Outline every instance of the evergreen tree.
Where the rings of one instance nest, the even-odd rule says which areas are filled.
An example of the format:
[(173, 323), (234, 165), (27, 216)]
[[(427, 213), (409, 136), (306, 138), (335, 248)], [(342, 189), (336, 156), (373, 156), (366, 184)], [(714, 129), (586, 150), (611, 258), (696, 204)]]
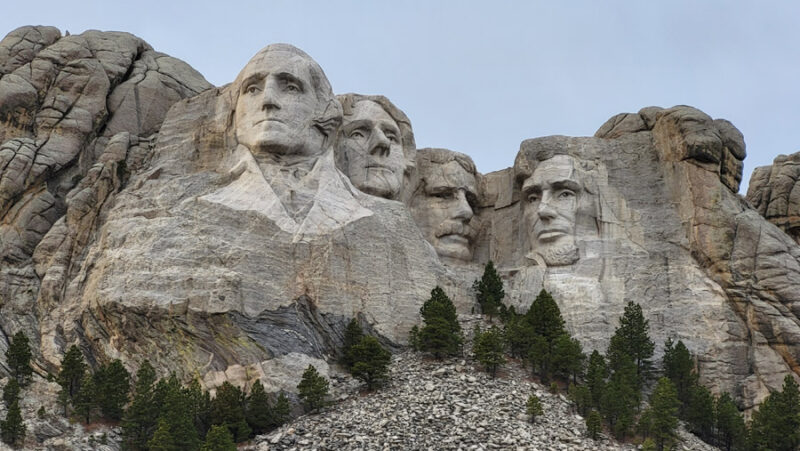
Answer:
[(148, 361), (144, 361), (136, 374), (132, 401), (125, 413), (122, 425), (124, 442), (128, 448), (135, 450), (146, 449), (148, 440), (156, 430), (159, 408), (154, 401), (154, 394), (156, 378), (155, 371)]
[(592, 406), (599, 407), (609, 373), (604, 357), (595, 349), (590, 356), (586, 376), (586, 385), (588, 386), (592, 399)]
[(256, 380), (247, 399), (247, 405), (246, 416), (247, 422), (254, 435), (259, 435), (269, 431), (273, 421), (272, 406), (260, 380)]
[(73, 406), (76, 414), (83, 418), (87, 426), (91, 421), (92, 413), (97, 406), (99, 400), (98, 397), (98, 392), (94, 377), (87, 372), (85, 374), (79, 390), (73, 401)]
[(713, 438), (715, 420), (714, 415), (714, 397), (707, 388), (695, 383), (690, 390), (689, 401), (686, 410), (685, 419), (688, 424), (688, 429), (705, 441), (710, 443)]
[(309, 365), (303, 374), (300, 382), (297, 386), (300, 398), (306, 405), (307, 409), (313, 412), (325, 405), (325, 399), (328, 395), (328, 390), (329, 384), (326, 378), (320, 375), (313, 365)]
[(283, 391), (281, 391), (275, 403), (273, 410), (273, 421), (271, 425), (272, 429), (278, 427), (287, 422), (290, 417), (291, 409), (289, 401), (287, 397)]
[(11, 406), (13, 403), (18, 401), (20, 393), (20, 386), (16, 378), (10, 378), (8, 383), (4, 386), (3, 393), (3, 400), (7, 408)]
[(175, 451), (179, 450), (171, 434), (169, 426), (166, 420), (162, 418), (158, 422), (157, 428), (151, 439), (147, 443), (147, 447), (142, 449), (147, 449), (150, 451)]
[(99, 368), (94, 377), (98, 398), (98, 403), (104, 417), (113, 420), (118, 420), (122, 419), (125, 405), (128, 403), (130, 390), (130, 374), (125, 368), (120, 360), (117, 359)]
[(454, 356), (459, 353), (462, 342), (461, 330), (454, 305), (441, 288), (437, 286), (431, 291), (431, 298), (424, 303), (420, 310), (424, 324), (419, 333), (419, 344), (422, 351), (430, 352), (438, 359), (448, 356)]
[(160, 385), (161, 406), (158, 426), (155, 437), (164, 424), (173, 444), (177, 450), (193, 450), (199, 448), (200, 440), (194, 422), (191, 401), (188, 391), (184, 389), (173, 372), (164, 384)]
[(678, 410), (680, 403), (677, 397), (677, 392), (673, 384), (668, 378), (662, 377), (658, 381), (653, 393), (650, 398), (650, 433), (655, 443), (658, 450), (668, 449), (674, 441), (676, 437), (676, 431), (678, 424)]
[(654, 344), (648, 335), (649, 327), (649, 322), (645, 319), (640, 305), (630, 301), (625, 308), (623, 315), (620, 319), (620, 323), (611, 339), (607, 354), (610, 366), (615, 371), (623, 359), (632, 358), (636, 367), (637, 387), (641, 388), (646, 380), (652, 365), (650, 359), (654, 352)]
[(526, 404), (526, 412), (529, 417), (531, 423), (533, 423), (536, 417), (543, 414), (543, 408), (537, 395), (533, 393), (529, 395)]
[(619, 360), (619, 368), (612, 373), (602, 395), (600, 407), (614, 435), (619, 439), (624, 439), (630, 428), (633, 424), (635, 411), (640, 402), (640, 393), (637, 386), (636, 367), (631, 358)]
[(421, 350), (420, 343), (420, 331), (418, 326), (414, 325), (411, 329), (409, 333), (409, 346), (412, 350), (417, 352)]
[(189, 404), (190, 415), (192, 418), (199, 437), (205, 437), (211, 426), (211, 403), (210, 394), (201, 388), (199, 381), (194, 378), (184, 390), (186, 396)]
[(5, 444), (14, 445), (23, 442), (26, 434), (26, 427), (23, 421), (18, 400), (9, 406), (5, 420), (0, 421), (0, 437)]
[(672, 381), (676, 388), (678, 397), (682, 404), (681, 412), (684, 416), (688, 405), (692, 387), (697, 383), (697, 375), (694, 371), (694, 363), (691, 355), (683, 342), (679, 340), (676, 345), (669, 338), (665, 344), (665, 348), (663, 360), (664, 375)]
[(715, 413), (714, 415), (718, 441), (718, 445), (723, 449), (727, 451), (731, 451), (734, 447), (743, 443), (746, 433), (746, 429), (744, 419), (738, 408), (728, 393), (724, 393), (715, 401)]
[(800, 395), (797, 384), (791, 374), (785, 377), (782, 391), (771, 393), (752, 416), (750, 430), (750, 436), (749, 440), (752, 448), (760, 450), (788, 451), (797, 449), (800, 444)]
[(348, 324), (344, 332), (342, 352), (341, 363), (349, 370), (351, 369), (354, 363), (350, 354), (352, 347), (359, 343), (361, 339), (364, 335), (361, 327), (357, 320), (353, 317)]
[(210, 430), (207, 435), (204, 443), (200, 449), (202, 451), (236, 451), (237, 447), (231, 434), (227, 427), (220, 425), (214, 425)]
[(352, 368), (351, 372), (353, 376), (361, 380), (366, 383), (369, 390), (373, 390), (384, 383), (388, 376), (388, 367), (391, 360), (391, 355), (387, 350), (383, 348), (375, 337), (369, 336), (363, 336), (358, 343), (353, 346), (350, 350), (350, 356), (352, 364)]
[(585, 422), (586, 422), (588, 436), (594, 440), (597, 440), (602, 429), (602, 418), (599, 412), (592, 410), (586, 418)]
[(534, 368), (538, 370), (543, 382), (548, 382), (552, 371), (556, 340), (561, 336), (567, 334), (559, 307), (552, 297), (546, 290), (542, 289), (525, 315), (526, 320), (533, 330), (530, 347), (527, 354)]
[(570, 383), (568, 389), (568, 395), (570, 399), (575, 405), (577, 412), (582, 416), (586, 416), (592, 405), (592, 396), (589, 388), (585, 385), (577, 385), (573, 383)]
[(247, 440), (250, 435), (251, 431), (247, 423), (245, 415), (245, 396), (241, 389), (225, 381), (216, 391), (216, 395), (211, 401), (211, 423), (214, 425), (226, 425), (237, 443)]
[(578, 340), (571, 337), (566, 333), (556, 338), (553, 351), (553, 369), (555, 374), (567, 380), (571, 377), (574, 383), (577, 383), (578, 378), (582, 376), (586, 357), (582, 350), (582, 346)]
[(68, 350), (61, 363), (61, 369), (58, 375), (57, 380), (61, 388), (60, 399), (63, 404), (64, 410), (66, 416), (68, 404), (72, 402), (80, 389), (81, 382), (83, 381), (86, 370), (86, 364), (82, 353), (76, 345), (72, 345)]
[(30, 381), (32, 374), (32, 368), (30, 364), (32, 355), (28, 338), (22, 331), (18, 331), (12, 338), (5, 354), (7, 363), (12, 377), (17, 380), (20, 386), (26, 386)]
[(526, 359), (535, 334), (533, 328), (524, 315), (510, 314), (508, 320), (505, 325), (505, 335), (511, 356), (515, 358), (521, 358)]
[(493, 325), (490, 329), (482, 333), (478, 333), (473, 342), (473, 353), (477, 361), (491, 374), (493, 379), (496, 375), (497, 369), (506, 362), (504, 354), (504, 338), (501, 330)]
[(483, 314), (488, 315), (490, 319), (499, 312), (503, 306), (502, 301), (505, 295), (502, 281), (497, 272), (492, 261), (490, 259), (484, 268), (484, 272), (480, 280), (475, 280), (473, 284), (473, 289), (475, 293)]

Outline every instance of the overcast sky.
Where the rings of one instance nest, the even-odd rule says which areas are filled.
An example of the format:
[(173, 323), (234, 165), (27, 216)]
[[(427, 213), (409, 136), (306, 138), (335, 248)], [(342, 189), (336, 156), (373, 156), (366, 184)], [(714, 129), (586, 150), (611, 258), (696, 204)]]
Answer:
[(184, 2), (139, 0), (117, 1), (14, 1), (0, 13), (1, 35), (26, 24), (52, 25), (74, 34), (90, 29), (126, 31), (145, 39), (155, 49), (185, 60), (217, 86), (231, 82), (252, 55), (269, 43), (288, 42), (305, 50), (323, 67), (336, 93), (384, 94), (407, 113), (412, 122), (418, 147), (444, 147), (471, 155), (483, 174), (511, 166), (522, 139), (550, 135), (591, 136), (612, 114), (637, 111), (643, 106), (693, 105), (715, 118), (727, 118), (744, 133), (747, 146), (743, 193), (753, 167), (770, 164), (775, 156), (800, 150), (800, 2), (671, 0), (667, 1), (392, 1), (202, 1)]

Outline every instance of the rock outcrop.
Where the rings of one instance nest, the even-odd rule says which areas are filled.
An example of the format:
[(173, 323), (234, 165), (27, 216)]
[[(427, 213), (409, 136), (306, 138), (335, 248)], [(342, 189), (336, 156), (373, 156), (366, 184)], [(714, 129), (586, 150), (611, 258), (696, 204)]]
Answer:
[(800, 244), (800, 182), (800, 152), (789, 155), (781, 155), (776, 158), (771, 166), (758, 167), (754, 170), (749, 184), (746, 198), (761, 215), (784, 231)]
[[(614, 116), (592, 137), (551, 136), (523, 141), (512, 168), (480, 175), (469, 157), (447, 149), (414, 149), (410, 120), (383, 96), (335, 95), (321, 68), (305, 53), (287, 44), (273, 44), (255, 55), (232, 84), (215, 89), (185, 63), (156, 52), (133, 35), (92, 31), (64, 38), (52, 27), (24, 27), (0, 42), (0, 327), (6, 336), (24, 329), (35, 346), (38, 369), (55, 371), (68, 345), (79, 344), (92, 364), (119, 357), (133, 371), (146, 356), (164, 374), (173, 370), (185, 379), (199, 377), (209, 389), (227, 379), (241, 385), (260, 377), (270, 390), (293, 390), (300, 373), (311, 362), (323, 370), (341, 343), (344, 326), (353, 317), (393, 350), (402, 347), (432, 287), (441, 285), (464, 314), (476, 307), (471, 287), (488, 258), (493, 260), (506, 281), (507, 303), (524, 312), (542, 287), (550, 291), (560, 305), (570, 331), (589, 349), (604, 350), (627, 301), (641, 303), (657, 345), (670, 338), (683, 340), (697, 357), (702, 380), (715, 390), (732, 392), (746, 409), (755, 405), (789, 373), (800, 375), (800, 245), (762, 215), (737, 194), (746, 150), (743, 137), (733, 125), (689, 107), (655, 108)], [(760, 185), (757, 204), (793, 205), (787, 182)], [(775, 208), (775, 216), (792, 217), (791, 208)]]

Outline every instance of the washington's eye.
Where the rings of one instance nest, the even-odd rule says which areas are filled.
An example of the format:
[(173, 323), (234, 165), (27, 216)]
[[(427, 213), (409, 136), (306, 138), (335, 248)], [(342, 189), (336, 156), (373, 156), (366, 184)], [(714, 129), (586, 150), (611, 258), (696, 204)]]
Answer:
[(257, 85), (253, 84), (244, 89), (247, 94), (254, 94), (260, 91), (259, 87)]
[(356, 129), (352, 131), (351, 131), (349, 135), (349, 137), (354, 138), (362, 138), (366, 137), (366, 132), (362, 129)]
[(290, 92), (301, 92), (301, 91), (300, 87), (295, 84), (291, 83), (288, 83), (286, 86), (286, 90)]

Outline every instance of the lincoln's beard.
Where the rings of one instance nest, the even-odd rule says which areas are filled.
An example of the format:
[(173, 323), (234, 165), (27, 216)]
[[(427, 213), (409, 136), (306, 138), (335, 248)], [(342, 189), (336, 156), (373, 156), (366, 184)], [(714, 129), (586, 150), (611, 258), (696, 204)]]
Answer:
[(578, 248), (572, 240), (562, 244), (557, 244), (542, 246), (543, 248), (537, 249), (528, 254), (528, 258), (538, 261), (543, 260), (544, 264), (549, 267), (562, 266), (566, 266), (574, 264), (579, 258), (579, 253)]

